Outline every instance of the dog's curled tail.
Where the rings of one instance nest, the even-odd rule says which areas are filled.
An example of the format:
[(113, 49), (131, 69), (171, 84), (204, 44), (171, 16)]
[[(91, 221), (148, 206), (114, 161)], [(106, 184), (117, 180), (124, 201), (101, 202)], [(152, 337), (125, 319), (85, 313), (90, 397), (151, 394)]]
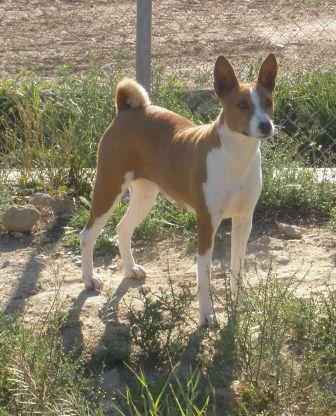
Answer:
[(117, 111), (118, 112), (130, 109), (134, 109), (139, 107), (143, 107), (151, 103), (150, 102), (147, 91), (138, 83), (134, 80), (127, 78), (125, 78), (117, 84), (116, 90), (116, 94), (115, 99)]

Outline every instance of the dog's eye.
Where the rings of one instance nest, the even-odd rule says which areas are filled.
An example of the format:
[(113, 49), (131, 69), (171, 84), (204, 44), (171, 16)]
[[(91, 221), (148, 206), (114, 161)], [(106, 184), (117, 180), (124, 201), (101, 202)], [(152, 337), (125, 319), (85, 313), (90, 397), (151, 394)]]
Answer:
[(268, 99), (266, 99), (265, 104), (265, 108), (271, 108), (272, 104), (272, 100)]
[(248, 107), (247, 101), (243, 100), (245, 101), (241, 101), (237, 103), (237, 107), (242, 110), (246, 110)]

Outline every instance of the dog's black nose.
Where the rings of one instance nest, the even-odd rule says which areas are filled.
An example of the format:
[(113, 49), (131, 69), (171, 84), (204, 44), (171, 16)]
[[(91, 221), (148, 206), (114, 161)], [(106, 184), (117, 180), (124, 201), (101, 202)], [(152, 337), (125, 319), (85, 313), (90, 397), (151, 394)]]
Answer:
[(258, 127), (260, 132), (264, 135), (266, 136), (267, 135), (271, 132), (272, 127), (270, 122), (260, 122)]

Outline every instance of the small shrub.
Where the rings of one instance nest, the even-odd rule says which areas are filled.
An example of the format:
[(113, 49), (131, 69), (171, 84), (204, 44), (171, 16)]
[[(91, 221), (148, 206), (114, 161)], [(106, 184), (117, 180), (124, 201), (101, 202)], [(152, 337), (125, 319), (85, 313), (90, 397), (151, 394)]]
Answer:
[[(185, 342), (188, 331), (187, 324), (190, 319), (188, 314), (193, 297), (188, 286), (181, 286), (178, 292), (174, 291), (173, 286), (169, 278), (169, 287), (165, 288), (161, 288), (159, 293), (154, 293), (147, 287), (140, 287), (138, 295), (133, 298), (132, 302), (128, 306), (127, 318), (129, 327), (130, 338), (136, 350), (136, 356), (138, 361), (144, 361), (148, 364), (154, 365), (163, 364), (169, 359), (174, 359), (178, 354)], [(133, 304), (135, 300), (140, 302), (142, 307), (140, 309)]]

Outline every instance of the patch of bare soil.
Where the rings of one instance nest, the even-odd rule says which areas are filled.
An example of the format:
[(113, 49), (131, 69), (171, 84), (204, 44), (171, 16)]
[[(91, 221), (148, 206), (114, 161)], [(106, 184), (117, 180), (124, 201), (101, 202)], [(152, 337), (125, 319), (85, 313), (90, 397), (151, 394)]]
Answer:
[[(70, 319), (64, 333), (64, 341), (66, 349), (75, 348), (91, 351), (98, 349), (102, 339), (127, 330), (125, 316), (129, 302), (137, 293), (139, 285), (147, 285), (155, 291), (162, 287), (167, 287), (169, 275), (175, 287), (183, 283), (195, 289), (195, 251), (187, 248), (187, 242), (179, 237), (143, 246), (140, 242), (136, 244), (134, 254), (137, 262), (145, 266), (148, 272), (148, 277), (142, 281), (123, 278), (119, 256), (111, 262), (111, 258), (97, 258), (95, 262), (95, 270), (105, 283), (104, 290), (100, 293), (86, 292), (81, 279), (81, 272), (73, 254), (66, 252), (61, 243), (63, 228), (57, 225), (47, 224), (49, 228), (37, 230), (33, 238), (16, 239), (4, 233), (0, 238), (0, 288), (1, 292), (0, 307), (9, 313), (16, 309), (26, 309), (26, 319), (32, 322), (43, 319), (55, 298), (56, 291), (60, 288), (60, 299), (70, 311)], [(252, 286), (265, 277), (271, 265), (280, 280), (284, 281), (293, 280), (291, 284), (300, 296), (306, 296), (312, 291), (323, 291), (336, 286), (336, 242), (330, 230), (313, 226), (307, 229), (301, 240), (287, 240), (279, 236), (274, 229), (261, 230), (256, 226), (248, 243), (247, 262), (247, 278)], [(223, 270), (229, 259), (229, 233), (222, 230), (220, 243), (216, 246), (213, 264), (213, 290), (218, 297), (224, 299), (225, 289)], [(226, 321), (223, 305), (216, 304), (216, 311), (223, 326)], [(195, 300), (190, 311), (190, 322), (197, 321), (197, 304)], [(108, 306), (115, 310), (107, 321), (102, 312)]]
[[(215, 57), (220, 53), (226, 54), (244, 73), (262, 55), (272, 51), (278, 54), (283, 75), (303, 70), (330, 68), (336, 63), (336, 5), (334, 0), (248, 0), (230, 1), (169, 0), (159, 1), (153, 0), (153, 37), (152, 46), (154, 63), (162, 63), (169, 72), (175, 73), (187, 80), (195, 79), (203, 73), (211, 75)], [(135, 56), (136, 2), (128, 0), (71, 1), (67, 0), (45, 1), (8, 0), (0, 2), (0, 78), (12, 77), (21, 71), (35, 70), (40, 77), (51, 78), (58, 77), (66, 63), (74, 73), (94, 64), (112, 73), (121, 66), (130, 72), (134, 72)]]

